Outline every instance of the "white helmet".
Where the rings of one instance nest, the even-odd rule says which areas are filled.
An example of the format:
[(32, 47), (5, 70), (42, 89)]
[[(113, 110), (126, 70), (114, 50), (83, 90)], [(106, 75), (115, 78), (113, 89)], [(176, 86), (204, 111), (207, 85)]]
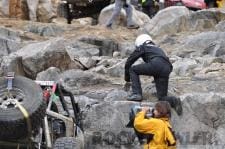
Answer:
[(142, 34), (138, 36), (135, 41), (135, 46), (138, 47), (145, 43), (147, 41), (152, 41), (152, 38), (147, 34)]

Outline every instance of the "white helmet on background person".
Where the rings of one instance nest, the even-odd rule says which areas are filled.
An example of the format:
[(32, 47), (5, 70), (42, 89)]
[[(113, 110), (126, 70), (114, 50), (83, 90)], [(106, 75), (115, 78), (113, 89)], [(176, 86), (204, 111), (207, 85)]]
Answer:
[(135, 46), (138, 47), (145, 43), (147, 41), (152, 41), (151, 35), (150, 37), (148, 34), (142, 34), (138, 36), (135, 41)]

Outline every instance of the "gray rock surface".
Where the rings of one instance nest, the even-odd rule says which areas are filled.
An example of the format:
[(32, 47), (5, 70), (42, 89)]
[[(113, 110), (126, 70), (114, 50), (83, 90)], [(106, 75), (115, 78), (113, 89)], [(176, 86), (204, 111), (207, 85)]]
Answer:
[[(124, 82), (124, 64), (129, 54), (135, 49), (134, 44), (135, 37), (143, 30), (151, 34), (155, 43), (165, 50), (173, 64), (173, 71), (170, 76), (168, 94), (177, 96), (181, 98), (184, 110), (182, 116), (178, 116), (173, 109), (171, 122), (178, 138), (178, 149), (220, 148), (224, 148), (225, 144), (224, 138), (225, 124), (224, 115), (225, 117), (224, 102), (225, 96), (224, 92), (225, 88), (225, 56), (224, 11), (215, 9), (208, 9), (200, 11), (191, 11), (184, 7), (170, 7), (159, 12), (155, 17), (150, 20), (149, 24), (143, 25), (140, 30), (129, 30), (121, 26), (112, 30), (107, 30), (98, 25), (92, 26), (77, 24), (65, 25), (62, 33), (44, 37), (37, 33), (29, 33), (26, 38), (20, 36), (24, 32), (24, 24), (20, 29), (21, 34), (18, 34), (10, 29), (0, 29), (0, 39), (7, 39), (7, 41), (27, 43), (17, 50), (13, 48), (8, 53), (2, 50), (4, 54), (0, 58), (0, 71), (1, 77), (8, 70), (13, 70), (18, 74), (39, 80), (52, 80), (61, 82), (63, 86), (74, 94), (75, 99), (80, 105), (83, 114), (82, 121), (84, 125), (84, 139), (85, 149), (136, 149), (141, 148), (135, 135), (133, 130), (125, 127), (129, 119), (129, 113), (131, 106), (138, 104), (146, 104), (152, 106), (157, 102), (155, 85), (152, 77), (145, 76), (141, 76), (144, 99), (142, 103), (132, 102), (126, 100), (130, 92), (125, 92), (123, 88)], [(142, 63), (141, 59), (136, 63)], [(41, 23), (36, 26), (42, 26)], [(78, 57), (77, 61), (73, 60)]]

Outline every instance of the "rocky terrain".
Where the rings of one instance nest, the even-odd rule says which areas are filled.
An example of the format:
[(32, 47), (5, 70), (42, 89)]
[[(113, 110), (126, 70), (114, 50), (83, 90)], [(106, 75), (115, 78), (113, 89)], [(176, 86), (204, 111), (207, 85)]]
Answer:
[[(159, 12), (154, 18), (150, 19), (140, 12), (135, 11), (134, 18), (141, 27), (137, 30), (129, 30), (124, 25), (125, 12), (122, 12), (119, 21), (114, 25), (111, 31), (102, 26), (112, 10), (110, 7), (103, 10), (100, 15), (97, 25), (92, 25), (92, 19), (88, 18), (73, 20), (72, 25), (67, 25), (65, 19), (61, 18), (57, 18), (51, 23), (43, 23), (4, 18), (0, 18), (0, 73), (2, 77), (8, 71), (15, 71), (17, 75), (22, 75), (35, 80), (47, 80), (62, 81), (63, 85), (74, 94), (75, 98), (80, 104), (83, 111), (83, 118), (85, 141), (85, 148), (90, 149), (110, 148), (112, 149), (119, 148), (124, 149), (140, 147), (132, 129), (124, 127), (128, 121), (128, 116), (131, 106), (140, 103), (125, 101), (129, 93), (123, 90), (124, 80), (124, 65), (127, 57), (134, 49), (134, 41), (137, 35), (141, 33), (149, 33), (157, 44), (166, 51), (173, 65), (174, 69), (171, 75), (169, 85), (169, 94), (175, 95), (181, 98), (184, 111), (182, 116), (179, 116), (173, 111), (171, 120), (178, 140), (178, 148), (225, 148), (224, 133), (225, 135), (225, 79), (225, 10), (212, 9), (197, 11), (193, 12), (184, 7), (173, 7), (167, 8)], [(155, 88), (151, 78), (147, 77), (142, 77), (142, 86), (145, 100), (141, 104), (156, 102), (155, 92)]]

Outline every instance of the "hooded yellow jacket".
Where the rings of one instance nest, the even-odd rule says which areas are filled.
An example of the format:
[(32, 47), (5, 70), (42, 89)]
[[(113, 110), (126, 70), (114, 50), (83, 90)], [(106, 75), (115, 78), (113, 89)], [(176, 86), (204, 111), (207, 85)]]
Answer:
[(168, 146), (168, 142), (169, 140), (170, 144), (176, 144), (176, 141), (169, 128), (172, 128), (169, 122), (168, 118), (155, 118), (145, 119), (145, 114), (144, 112), (140, 112), (135, 116), (134, 126), (136, 130), (142, 133), (150, 133), (154, 135), (152, 140), (151, 140), (149, 144), (145, 144), (144, 147), (144, 149), (176, 149), (176, 146)]
[(216, 0), (217, 6), (219, 8), (224, 8), (225, 6), (225, 0)]

